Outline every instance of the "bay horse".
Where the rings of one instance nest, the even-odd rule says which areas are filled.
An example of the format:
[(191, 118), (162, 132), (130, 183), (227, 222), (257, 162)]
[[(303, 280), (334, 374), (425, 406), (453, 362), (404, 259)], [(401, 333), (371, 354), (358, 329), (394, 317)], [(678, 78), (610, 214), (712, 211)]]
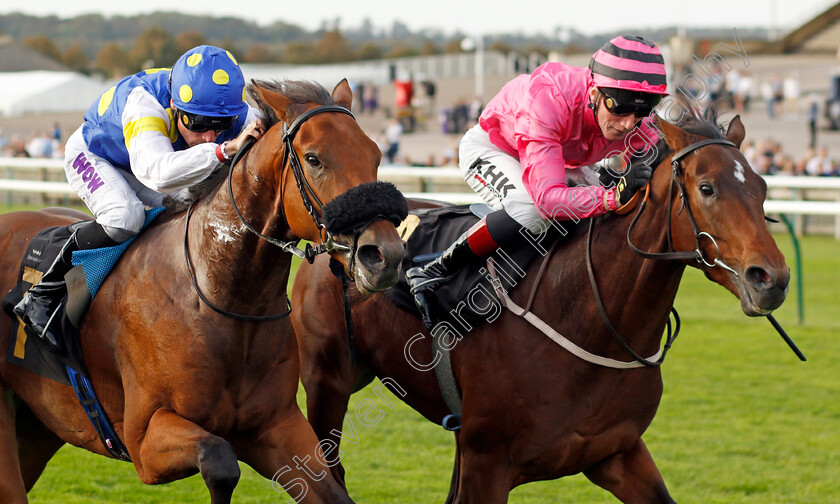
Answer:
[[(345, 79), (331, 92), (306, 81), (252, 82), (247, 90), (260, 107), (267, 132), (231, 169), (225, 180), (209, 190), (188, 212), (162, 214), (125, 252), (94, 298), (79, 331), (92, 385), (144, 484), (160, 484), (201, 473), (213, 503), (229, 503), (240, 476), (239, 459), (282, 486), (301, 503), (349, 503), (353, 502), (322, 461), (318, 440), (296, 403), (299, 375), (298, 350), (287, 311), (287, 287), (292, 256), (298, 239), (308, 240), (340, 262), (359, 288), (369, 292), (390, 288), (396, 281), (405, 246), (394, 227), (405, 215), (405, 200), (395, 188), (376, 181), (381, 152), (349, 113), (353, 95)], [(108, 456), (71, 388), (3, 361), (0, 366), (0, 503), (23, 503), (50, 458), (65, 442)], [(70, 224), (87, 216), (63, 208), (0, 215), (0, 288), (4, 293), (14, 286), (26, 244), (43, 227)], [(353, 205), (366, 199), (393, 200), (391, 207), (357, 211)], [(0, 317), (0, 346), (8, 347), (10, 319)], [(330, 233), (332, 223), (344, 220), (343, 231)], [(270, 321), (252, 319), (276, 314)]]
[[(737, 116), (724, 131), (714, 112), (701, 115), (695, 111), (674, 125), (656, 118), (664, 139), (657, 143), (658, 152), (643, 214), (601, 216), (571, 230), (563, 243), (531, 266), (510, 297), (578, 347), (600, 358), (632, 362), (637, 368), (617, 369), (586, 361), (563, 348), (512, 311), (502, 310), (498, 318), (463, 335), (450, 351), (451, 369), (461, 393), (462, 423), (456, 434), (456, 459), (447, 503), (494, 504), (507, 502), (510, 490), (521, 484), (581, 473), (625, 503), (675, 503), (641, 437), (654, 417), (663, 391), (659, 360), (641, 365), (642, 356), (657, 355), (685, 266), (696, 267), (738, 297), (745, 315), (767, 315), (785, 300), (790, 273), (783, 256), (766, 228), (762, 204), (766, 196), (766, 182), (752, 170), (738, 149), (746, 131)], [(442, 356), (418, 318), (394, 306), (383, 293), (351, 298), (356, 364), (350, 364), (339, 288), (322, 259), (299, 269), (292, 290), (292, 302), (303, 308), (320, 307), (323, 313), (317, 320), (305, 317), (303, 309), (292, 317), (301, 353), (302, 381), (307, 393), (308, 418), (321, 441), (337, 447), (349, 396), (377, 376), (420, 414), (439, 425), (450, 412), (431, 367)], [(601, 298), (606, 317), (620, 338), (613, 337), (597, 306), (596, 297)], [(642, 257), (629, 247), (628, 239), (646, 255), (661, 253), (660, 261)], [(334, 463), (335, 478), (344, 481), (342, 464)]]

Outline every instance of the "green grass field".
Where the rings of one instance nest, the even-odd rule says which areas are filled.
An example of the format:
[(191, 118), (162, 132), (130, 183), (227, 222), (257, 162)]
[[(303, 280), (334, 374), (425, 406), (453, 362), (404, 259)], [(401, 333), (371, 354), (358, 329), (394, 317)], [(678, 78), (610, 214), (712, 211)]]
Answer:
[[(810, 237), (803, 240), (806, 324), (797, 327), (795, 291), (775, 314), (809, 359), (806, 363), (799, 362), (766, 320), (746, 318), (733, 296), (692, 268), (686, 274), (676, 304), (683, 320), (683, 330), (663, 367), (665, 391), (659, 413), (644, 437), (675, 499), (682, 504), (700, 503), (823, 504), (840, 503), (840, 340), (840, 243), (828, 238)], [(358, 445), (342, 445), (351, 496), (359, 503), (441, 503), (447, 493), (454, 447), (451, 436), (390, 396), (397, 405), (374, 427), (357, 426)], [(148, 487), (139, 482), (131, 464), (117, 462), (66, 446), (56, 455), (30, 495), (31, 503), (209, 503), (207, 491), (199, 476), (157, 487)], [(553, 481), (528, 484), (513, 491), (510, 503), (617, 503), (611, 495), (578, 476)], [(236, 503), (282, 503), (289, 497), (272, 489), (271, 483), (243, 465), (243, 477), (233, 497)], [(790, 264), (794, 261), (789, 235), (776, 237)], [(352, 402), (377, 398), (368, 388), (355, 396)]]

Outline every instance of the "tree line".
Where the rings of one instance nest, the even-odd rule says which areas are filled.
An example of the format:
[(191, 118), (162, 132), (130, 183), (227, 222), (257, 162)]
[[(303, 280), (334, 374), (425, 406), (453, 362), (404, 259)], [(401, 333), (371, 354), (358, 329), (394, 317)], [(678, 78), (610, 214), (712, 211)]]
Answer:
[[(85, 73), (100, 73), (110, 77), (127, 75), (148, 67), (171, 66), (183, 52), (194, 46), (207, 43), (228, 49), (244, 63), (314, 64), (460, 52), (464, 34), (457, 31), (449, 34), (433, 29), (413, 31), (400, 21), (394, 21), (389, 28), (377, 28), (368, 19), (356, 27), (342, 27), (340, 18), (323, 21), (319, 29), (310, 31), (293, 24), (277, 21), (265, 26), (238, 18), (188, 15), (174, 12), (157, 12), (143, 15), (105, 17), (97, 13), (63, 19), (53, 16), (40, 17), (16, 13), (0, 15), (0, 35), (6, 35), (69, 67)], [(564, 53), (589, 53), (613, 37), (614, 33), (586, 35), (566, 27), (563, 43), (559, 42), (557, 34), (496, 34), (486, 40), (485, 48), (502, 52), (518, 51), (523, 54), (538, 52), (544, 54), (557, 49)], [(698, 28), (687, 30), (689, 36), (699, 39), (727, 37), (730, 29)], [(677, 32), (677, 27), (633, 31), (652, 40), (665, 41)], [(738, 32), (745, 39), (766, 39), (766, 29), (745, 29)]]
[[(325, 21), (320, 29), (309, 32), (297, 26), (280, 22), (264, 27), (240, 19), (193, 16), (174, 13), (155, 13), (150, 15), (106, 18), (100, 15), (89, 15), (66, 19), (12, 14), (0, 16), (0, 34), (5, 34), (46, 56), (71, 68), (86, 73), (100, 73), (108, 77), (117, 77), (134, 73), (144, 68), (171, 66), (183, 52), (196, 45), (211, 44), (230, 50), (243, 63), (257, 63), (314, 64), (461, 52), (462, 33), (446, 35), (439, 31), (414, 33), (397, 20), (389, 30), (377, 30), (368, 21), (353, 29), (340, 29), (340, 20)], [(516, 49), (526, 52), (536, 51), (547, 53), (552, 44), (538, 38), (512, 38), (498, 37), (488, 49), (505, 52)]]
[[(447, 42), (442, 47), (428, 40), (419, 47), (412, 44), (400, 44), (387, 48), (374, 42), (365, 42), (355, 47), (351, 46), (339, 30), (328, 31), (315, 41), (298, 40), (287, 43), (281, 50), (273, 49), (267, 44), (256, 42), (246, 46), (228, 39), (217, 41), (208, 40), (203, 34), (191, 31), (173, 35), (161, 28), (150, 28), (139, 35), (128, 49), (118, 42), (107, 42), (93, 59), (89, 58), (78, 43), (73, 43), (62, 51), (52, 39), (44, 34), (27, 37), (22, 41), (24, 45), (71, 68), (85, 73), (98, 72), (110, 77), (131, 74), (145, 68), (170, 66), (187, 50), (198, 45), (213, 44), (231, 51), (243, 63), (256, 63), (315, 64), (460, 52), (460, 38)], [(504, 44), (497, 43), (490, 49), (509, 50)]]

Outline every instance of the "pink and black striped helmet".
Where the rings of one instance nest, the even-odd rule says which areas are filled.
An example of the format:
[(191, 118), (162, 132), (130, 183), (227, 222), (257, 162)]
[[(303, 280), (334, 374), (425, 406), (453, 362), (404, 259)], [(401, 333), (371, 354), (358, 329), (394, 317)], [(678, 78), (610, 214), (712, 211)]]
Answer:
[(663, 58), (657, 46), (652, 42), (638, 36), (625, 35), (616, 37), (601, 47), (592, 57), (589, 67), (592, 73), (595, 86), (662, 95), (668, 94), (666, 88), (666, 72)]

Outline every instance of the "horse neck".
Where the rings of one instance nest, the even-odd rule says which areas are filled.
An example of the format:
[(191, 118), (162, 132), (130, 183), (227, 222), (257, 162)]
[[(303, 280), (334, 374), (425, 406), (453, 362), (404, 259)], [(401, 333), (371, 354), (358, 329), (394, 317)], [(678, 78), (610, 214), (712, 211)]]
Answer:
[(272, 299), (285, 294), (290, 269), (291, 255), (248, 230), (237, 214), (230, 196), (229, 183), (232, 190), (236, 206), (244, 219), (260, 233), (281, 240), (293, 240), (283, 214), (279, 178), (274, 169), (266, 169), (271, 163), (256, 163), (255, 159), (262, 159), (259, 150), (260, 144), (256, 144), (252, 150), (237, 164), (230, 178), (226, 178), (220, 186), (197, 205), (190, 228), (190, 244), (197, 271), (202, 268), (207, 272), (224, 272), (213, 278), (213, 287), (219, 291), (230, 292), (234, 298), (242, 294), (252, 298), (255, 292)]
[[(648, 356), (656, 352), (685, 267), (683, 261), (642, 259), (627, 245), (627, 232), (633, 218), (633, 212), (625, 216), (612, 215), (602, 218), (595, 218), (591, 245), (592, 264), (601, 300), (612, 324), (634, 350), (641, 355)], [(626, 355), (613, 340), (598, 312), (587, 271), (586, 252), (588, 221), (579, 225), (583, 228), (568, 244), (558, 246), (547, 273), (552, 281), (542, 283), (557, 291), (541, 297), (569, 300), (568, 310), (585, 310), (582, 314), (583, 326), (577, 329), (588, 335), (585, 344), (592, 350), (626, 360)], [(632, 234), (633, 243), (639, 249), (649, 252), (666, 252), (669, 248), (667, 236), (669, 180), (653, 182), (647, 206), (636, 225)]]

